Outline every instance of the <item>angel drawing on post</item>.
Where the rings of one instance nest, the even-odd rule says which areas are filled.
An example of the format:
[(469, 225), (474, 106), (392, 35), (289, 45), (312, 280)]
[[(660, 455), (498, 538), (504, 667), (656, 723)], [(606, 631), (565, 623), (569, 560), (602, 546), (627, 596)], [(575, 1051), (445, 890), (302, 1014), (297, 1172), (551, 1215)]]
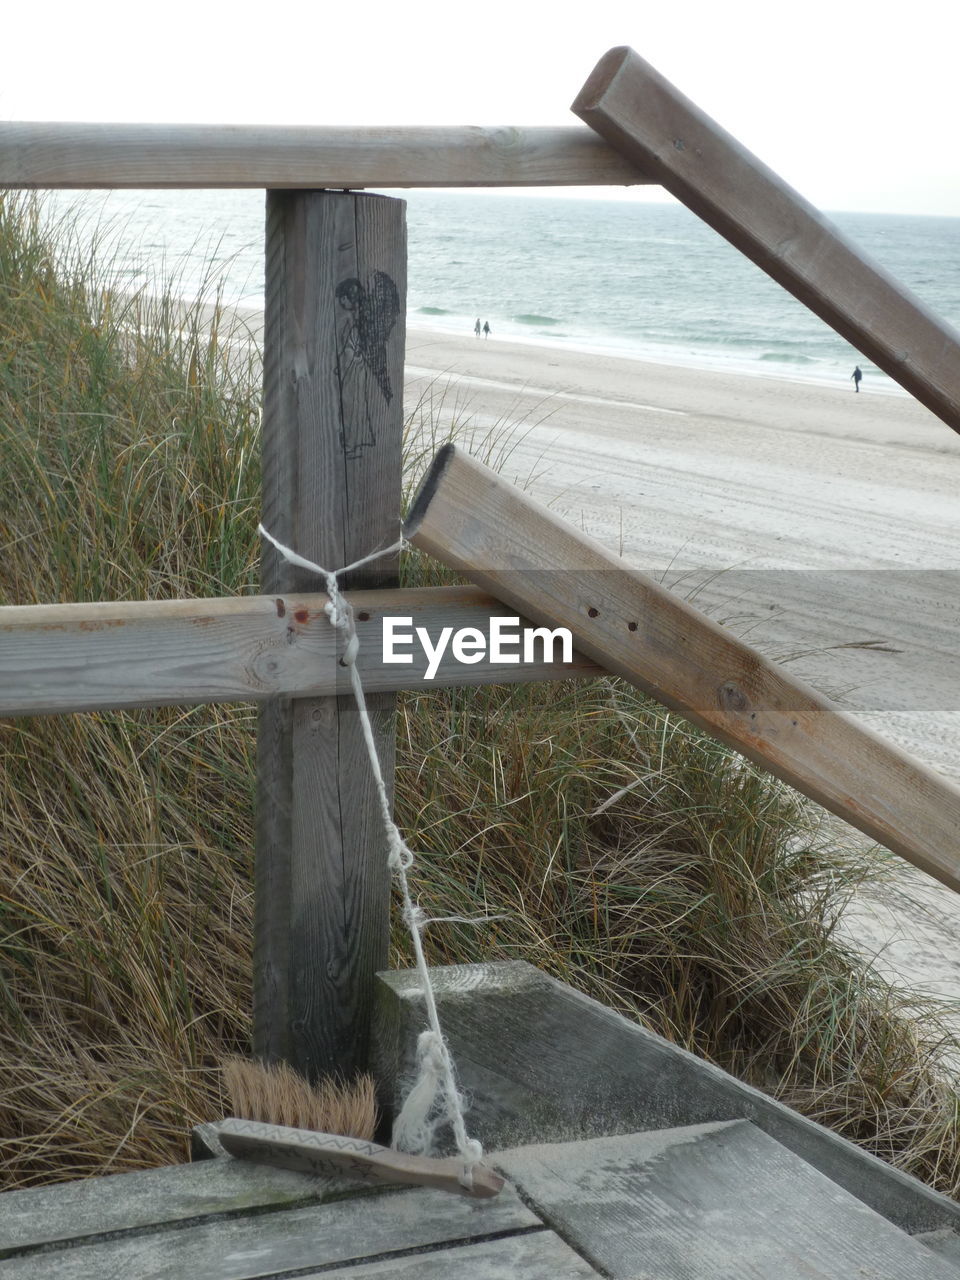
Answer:
[(374, 428), (378, 396), (389, 405), (393, 394), (387, 363), (386, 344), (398, 317), (400, 308), (398, 291), (392, 278), (383, 271), (375, 271), (365, 287), (356, 276), (342, 280), (336, 287), (336, 299), (346, 314), (339, 333), (338, 350), (338, 376), (341, 398), (341, 437), (346, 459), (357, 459), (363, 450), (376, 444)]

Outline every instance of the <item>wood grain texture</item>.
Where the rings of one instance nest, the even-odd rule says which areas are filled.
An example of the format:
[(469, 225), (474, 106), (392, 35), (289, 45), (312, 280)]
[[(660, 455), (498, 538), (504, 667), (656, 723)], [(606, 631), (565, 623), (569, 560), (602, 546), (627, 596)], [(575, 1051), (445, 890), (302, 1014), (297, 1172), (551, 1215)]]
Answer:
[(956, 1266), (960, 1263), (960, 1236), (955, 1231), (948, 1229), (942, 1229), (938, 1231), (919, 1233), (915, 1239), (936, 1254), (949, 1260)]
[[(399, 529), (406, 259), (404, 205), (384, 197), (274, 191), (267, 198), (263, 443), (263, 523), (282, 542), (320, 564), (340, 567), (396, 540)], [(381, 818), (353, 698), (269, 699), (262, 712), (258, 745), (258, 831), (255, 933), (254, 1051), (269, 1061), (284, 1059), (308, 1077), (363, 1070), (367, 1055), (373, 974), (386, 963), (389, 885)], [(262, 556), (265, 592), (286, 594), (316, 587), (310, 575), (285, 563), (269, 545)], [(392, 778), (394, 696), (374, 693), (367, 701), (386, 778)], [(345, 588), (368, 589), (396, 585), (397, 562), (394, 556), (341, 580)]]
[(306, 1276), (302, 1280), (373, 1280), (378, 1277), (388, 1280), (590, 1280), (600, 1275), (553, 1232), (542, 1230), (427, 1253), (356, 1265)]
[(854, 1276), (920, 1280), (956, 1280), (956, 1270), (748, 1122), (736, 1121), (519, 1149), (497, 1155), (497, 1163), (539, 1215), (610, 1280), (847, 1280)]
[(569, 627), (579, 650), (633, 684), (955, 890), (960, 889), (960, 788), (837, 708), (830, 700), (765, 658), (712, 621), (453, 446), (445, 446), (428, 474), (408, 521), (407, 536), (421, 548), (544, 625)]
[(475, 1198), (492, 1198), (502, 1190), (503, 1178), (484, 1164), (474, 1166), (470, 1183), (463, 1181), (464, 1161), (461, 1157), (436, 1158), (410, 1154), (361, 1139), (230, 1117), (215, 1126), (221, 1147), (233, 1157), (275, 1167), (331, 1177), (342, 1175), (366, 1185), (379, 1183), (427, 1186)]
[(223, 1157), (190, 1164), (85, 1179), (0, 1194), (0, 1260), (41, 1246), (73, 1244), (122, 1232), (182, 1226), (222, 1215), (232, 1218), (241, 1210), (292, 1208), (356, 1193), (356, 1182), (343, 1177), (309, 1176)]
[[(349, 675), (336, 660), (337, 639), (324, 611), (326, 595), (309, 594), (190, 600), (0, 607), (0, 716), (233, 701), (261, 701), (276, 695), (326, 695), (349, 692)], [(425, 628), (435, 646), (444, 627), (489, 630), (490, 618), (504, 614), (503, 605), (475, 587), (426, 588), (351, 592), (361, 647), (358, 664), (366, 688), (371, 692), (493, 683), (510, 683), (595, 676), (601, 669), (575, 652), (573, 662), (493, 662), (487, 657), (471, 666), (458, 662), (448, 647), (432, 679), (426, 680), (428, 660), (420, 642), (403, 650), (414, 658), (410, 664), (383, 663), (383, 618), (411, 617), (411, 626)]]
[(600, 60), (571, 109), (627, 158), (671, 192), (955, 430), (960, 432), (960, 334), (853, 244), (829, 220), (691, 102), (630, 48), (613, 48)]
[(634, 185), (651, 180), (586, 128), (447, 127), (443, 128), (263, 126), (0, 122), (0, 187), (21, 188), (342, 188), (594, 185)]
[[(237, 1202), (233, 1216), (218, 1215), (208, 1221), (178, 1224), (176, 1229), (151, 1230), (49, 1251), (23, 1251), (2, 1261), (3, 1280), (165, 1280), (258, 1280), (265, 1277), (309, 1274), (311, 1268), (369, 1259), (398, 1252), (462, 1243), (477, 1237), (525, 1231), (541, 1227), (539, 1219), (521, 1204), (512, 1189), (506, 1186), (500, 1196), (486, 1201), (469, 1200), (426, 1188), (366, 1194), (335, 1202), (244, 1214), (249, 1207)], [(290, 1174), (309, 1185), (311, 1178)]]
[[(460, 1084), (471, 1099), (470, 1129), (489, 1153), (529, 1143), (557, 1142), (745, 1118), (898, 1227), (910, 1233), (960, 1228), (960, 1205), (765, 1094), (522, 961), (501, 963), (434, 967), (431, 972), (444, 1032), (457, 1065)], [(399, 1095), (416, 1061), (416, 1041), (423, 1024), (416, 972), (412, 970), (379, 975), (376, 1029), (376, 1075), (389, 1099)]]

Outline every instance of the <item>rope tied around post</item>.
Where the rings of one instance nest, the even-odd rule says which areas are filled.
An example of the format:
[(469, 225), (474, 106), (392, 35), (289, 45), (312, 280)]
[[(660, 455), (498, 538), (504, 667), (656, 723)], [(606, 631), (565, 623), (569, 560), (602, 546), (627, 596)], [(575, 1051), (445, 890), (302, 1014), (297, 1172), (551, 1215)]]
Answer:
[(357, 663), (359, 641), (352, 609), (339, 588), (338, 576), (401, 550), (403, 538), (333, 572), (303, 557), (274, 538), (261, 524), (257, 529), (286, 562), (321, 576), (329, 600), (323, 609), (331, 625), (344, 636), (344, 651), (339, 661), (348, 671), (380, 808), (387, 848), (387, 862), (400, 890), (403, 906), (401, 910), (411, 938), (429, 1027), (420, 1034), (417, 1045), (418, 1074), (394, 1123), (393, 1140), (397, 1149), (424, 1155), (432, 1154), (437, 1129), (445, 1122), (450, 1123), (463, 1165), (460, 1182), (469, 1189), (473, 1183), (473, 1170), (483, 1157), (482, 1144), (468, 1136), (464, 1118), (464, 1100), (457, 1087), (453, 1060), (442, 1033), (436, 1001), (422, 942), (422, 931), (432, 922), (413, 901), (407, 874), (416, 859), (393, 819), (388, 794)]

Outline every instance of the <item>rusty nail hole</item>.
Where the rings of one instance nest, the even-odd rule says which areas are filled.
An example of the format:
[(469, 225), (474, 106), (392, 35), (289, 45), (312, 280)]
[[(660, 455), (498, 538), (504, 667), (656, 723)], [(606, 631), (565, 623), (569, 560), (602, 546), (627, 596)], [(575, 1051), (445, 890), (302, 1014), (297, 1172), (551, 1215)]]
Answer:
[(633, 622), (628, 623), (628, 629), (632, 632), (636, 632), (638, 628), (638, 623), (631, 621)]
[(594, 618), (598, 616), (599, 612), (596, 608), (590, 607), (587, 612), (589, 617)]
[(309, 613), (307, 609), (300, 609), (295, 612), (294, 616), (297, 622), (302, 623), (307, 623), (309, 620)]
[(356, 615), (358, 621), (364, 622), (370, 620), (371, 616), (369, 612), (365, 611), (361, 611)]

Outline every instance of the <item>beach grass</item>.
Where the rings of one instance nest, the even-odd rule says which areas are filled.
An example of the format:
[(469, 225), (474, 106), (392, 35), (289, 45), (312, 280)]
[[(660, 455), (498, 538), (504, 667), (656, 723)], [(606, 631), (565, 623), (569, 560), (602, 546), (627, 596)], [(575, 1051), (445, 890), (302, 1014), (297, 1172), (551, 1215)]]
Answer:
[[(886, 981), (841, 940), (838, 925), (857, 890), (888, 875), (887, 858), (830, 840), (814, 807), (617, 680), (416, 691), (399, 697), (396, 815), (417, 855), (416, 894), (432, 916), (496, 916), (483, 924), (431, 926), (425, 940), (435, 963), (523, 958), (791, 1104), (951, 1195), (960, 1189), (959, 1097), (951, 1071), (960, 1044), (938, 1006)], [(4, 1189), (183, 1160), (190, 1124), (223, 1114), (222, 1058), (250, 1050), (255, 707), (235, 705), (0, 721), (0, 1184)], [(258, 571), (258, 363), (255, 352), (231, 341), (212, 277), (208, 296), (186, 306), (171, 295), (129, 297), (116, 287), (109, 265), (79, 248), (67, 221), (49, 231), (32, 199), (3, 196), (0, 211), (0, 604), (217, 595), (255, 591)], [(408, 421), (407, 475), (411, 481), (444, 438), (470, 439), (470, 410), (440, 385), (429, 388)], [(407, 586), (449, 580), (446, 572), (411, 552), (402, 565)], [(494, 466), (507, 458), (518, 424), (473, 442)], [(408, 961), (402, 930), (396, 933), (394, 960)]]

